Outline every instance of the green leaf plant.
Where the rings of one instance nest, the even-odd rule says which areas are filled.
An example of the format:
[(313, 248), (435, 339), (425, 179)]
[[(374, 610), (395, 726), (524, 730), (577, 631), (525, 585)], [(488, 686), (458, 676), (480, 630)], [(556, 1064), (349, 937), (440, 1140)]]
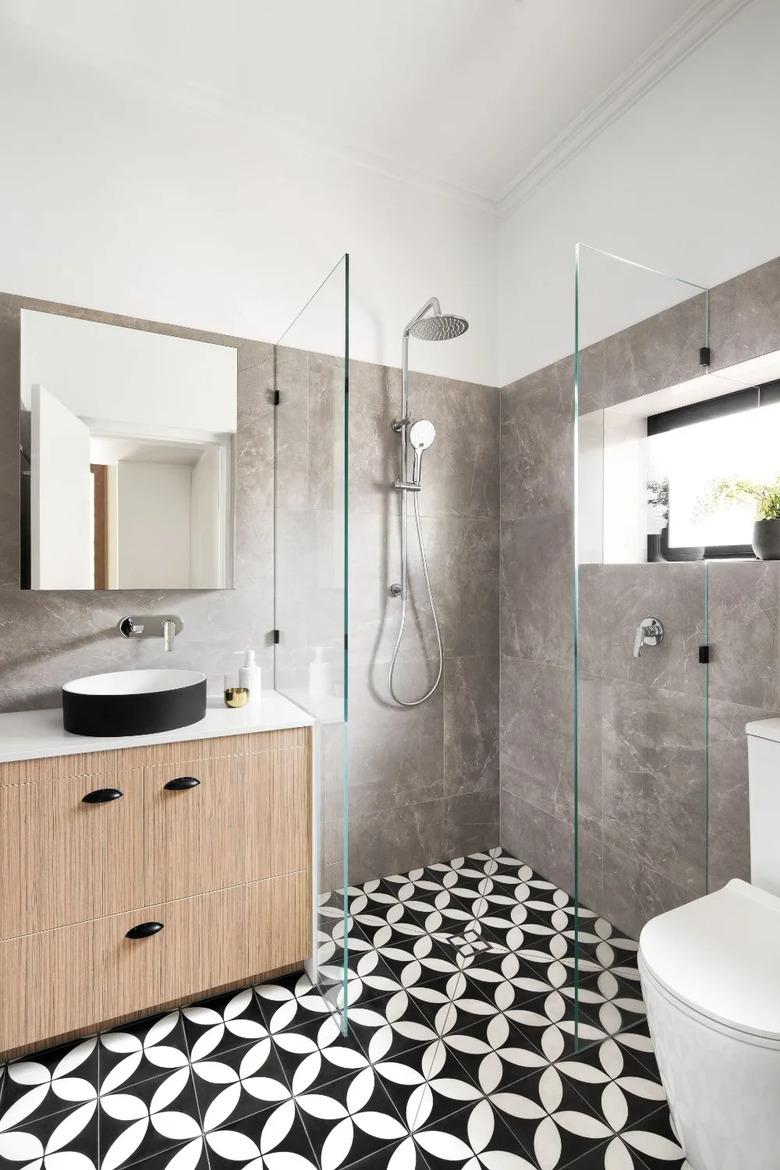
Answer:
[(734, 505), (749, 503), (753, 506), (756, 520), (780, 520), (780, 475), (771, 483), (764, 483), (736, 478), (714, 481), (705, 496), (700, 502), (697, 511), (701, 514), (710, 514), (719, 504)]

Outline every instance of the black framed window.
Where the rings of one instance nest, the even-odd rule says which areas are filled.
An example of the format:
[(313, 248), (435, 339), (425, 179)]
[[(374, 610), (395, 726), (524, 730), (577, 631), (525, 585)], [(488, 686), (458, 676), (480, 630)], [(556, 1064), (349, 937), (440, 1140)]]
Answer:
[(720, 481), (743, 479), (771, 482), (780, 474), (780, 379), (653, 415), (647, 418), (649, 480), (648, 560), (685, 561), (726, 558), (754, 558), (751, 540), (753, 517), (749, 504), (734, 506), (719, 500), (713, 486)]

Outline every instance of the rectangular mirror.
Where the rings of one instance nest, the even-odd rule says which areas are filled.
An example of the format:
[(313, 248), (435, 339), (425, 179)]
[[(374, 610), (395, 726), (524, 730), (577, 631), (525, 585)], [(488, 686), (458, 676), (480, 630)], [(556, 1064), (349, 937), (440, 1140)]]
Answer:
[(32, 589), (220, 589), (233, 587), (234, 446), (237, 427), (237, 350), (233, 347), (25, 309), (21, 310), (20, 399), (20, 477), (21, 587)]

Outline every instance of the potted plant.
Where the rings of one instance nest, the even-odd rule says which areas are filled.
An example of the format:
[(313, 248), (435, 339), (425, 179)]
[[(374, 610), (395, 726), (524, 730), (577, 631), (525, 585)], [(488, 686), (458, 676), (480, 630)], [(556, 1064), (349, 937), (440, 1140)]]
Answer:
[(780, 560), (780, 475), (771, 484), (739, 479), (724, 479), (714, 483), (705, 506), (710, 511), (717, 503), (734, 504), (749, 503), (753, 505), (755, 517), (752, 539), (753, 548), (757, 557), (763, 560)]

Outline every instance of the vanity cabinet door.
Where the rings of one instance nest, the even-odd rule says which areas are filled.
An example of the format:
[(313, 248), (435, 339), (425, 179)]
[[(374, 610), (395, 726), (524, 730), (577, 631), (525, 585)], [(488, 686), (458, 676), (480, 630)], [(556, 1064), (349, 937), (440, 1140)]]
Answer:
[(236, 758), (228, 756), (206, 761), (145, 768), (144, 775), (146, 830), (146, 903), (160, 902), (235, 885), (245, 880), (244, 839), (245, 834), (244, 797)]
[(83, 924), (0, 942), (0, 1058), (18, 1048), (32, 1046), (93, 1024), (97, 1018), (96, 989), (99, 982), (96, 978), (93, 923)]
[(88, 920), (139, 904), (143, 894), (143, 843), (142, 778), (140, 770), (0, 787), (0, 918), (0, 938), (9, 938)]
[(247, 880), (251, 881), (308, 868), (311, 862), (310, 809), (311, 792), (308, 749), (301, 747), (260, 753), (239, 759), (246, 790), (246, 810)]
[(142, 1010), (163, 1007), (245, 978), (247, 974), (247, 955), (246, 886), (239, 887), (146, 908), (140, 911), (105, 919), (96, 924), (102, 985), (100, 1019), (108, 1021)]

